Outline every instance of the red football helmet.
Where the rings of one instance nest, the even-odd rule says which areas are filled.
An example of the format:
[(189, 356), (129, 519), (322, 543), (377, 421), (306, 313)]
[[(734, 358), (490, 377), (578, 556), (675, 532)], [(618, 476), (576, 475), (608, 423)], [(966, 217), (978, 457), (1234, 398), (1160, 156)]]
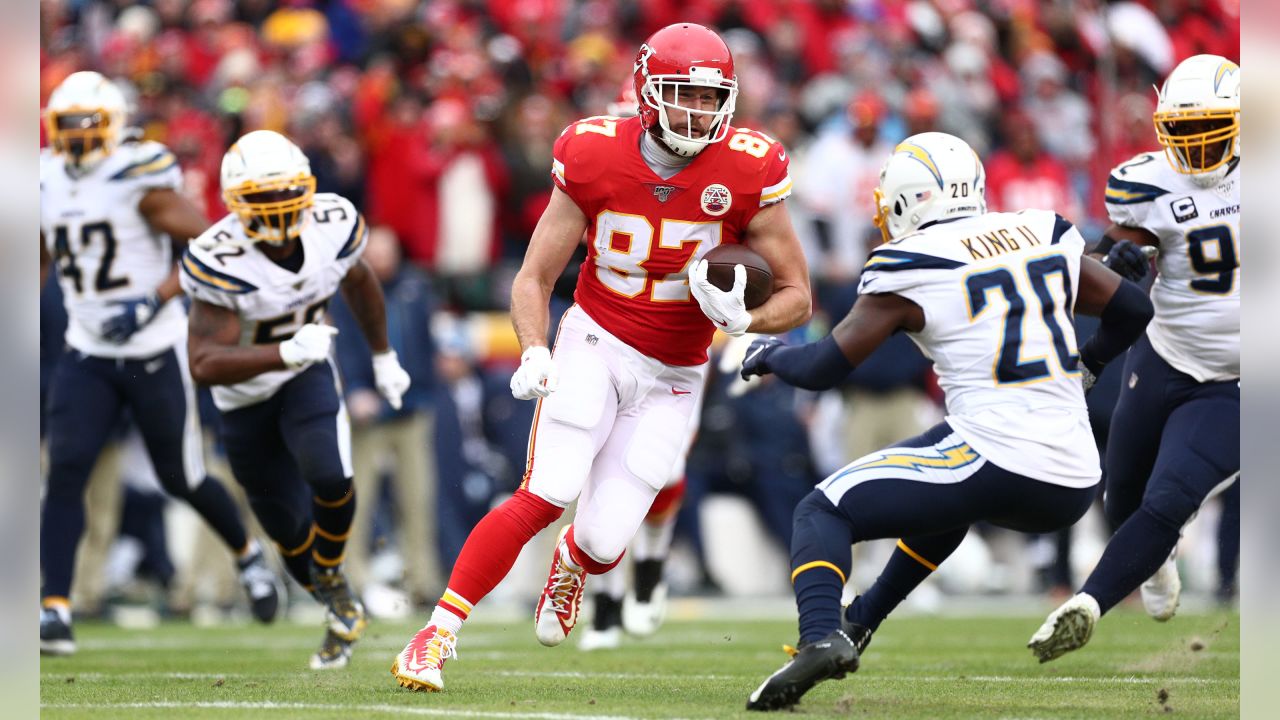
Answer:
[[(633, 68), (634, 84), (642, 125), (660, 139), (675, 153), (686, 157), (696, 155), (708, 145), (724, 139), (736, 104), (737, 84), (732, 56), (725, 42), (713, 31), (703, 26), (690, 23), (681, 23), (668, 26), (655, 32), (641, 46)], [(717, 109), (709, 111), (686, 108), (679, 103), (682, 88), (709, 87), (721, 91)], [(670, 116), (672, 112), (689, 113), (691, 122), (694, 115), (712, 115), (712, 122), (704, 137), (695, 137), (688, 132), (676, 132), (671, 129)], [(664, 100), (663, 89), (669, 86), (674, 88), (673, 101)]]

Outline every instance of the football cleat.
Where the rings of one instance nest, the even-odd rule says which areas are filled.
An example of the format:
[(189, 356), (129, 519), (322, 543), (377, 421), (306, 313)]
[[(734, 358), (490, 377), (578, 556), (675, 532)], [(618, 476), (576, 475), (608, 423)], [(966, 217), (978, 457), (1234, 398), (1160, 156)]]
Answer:
[(859, 668), (859, 653), (856, 643), (842, 630), (836, 630), (820, 640), (802, 645), (797, 649), (785, 648), (792, 657), (784, 666), (770, 676), (751, 694), (746, 705), (748, 711), (769, 711), (787, 709), (795, 705), (803, 695), (819, 682), (830, 679), (841, 679)]
[(545, 646), (551, 647), (560, 645), (577, 623), (586, 573), (583, 569), (571, 570), (565, 561), (569, 553), (566, 537), (568, 525), (560, 533), (547, 580), (535, 610), (535, 633), (539, 642)]
[(664, 561), (660, 559), (637, 561), (635, 565), (635, 590), (626, 594), (623, 605), (622, 614), (623, 626), (628, 634), (640, 637), (652, 636), (660, 627), (666, 615), (668, 590), (666, 583), (661, 581)]
[(67, 656), (75, 653), (76, 647), (70, 623), (64, 620), (61, 614), (52, 607), (41, 608), (40, 617), (40, 651), (42, 655)]
[(341, 639), (351, 643), (359, 639), (367, 624), (364, 608), (354, 595), (345, 577), (340, 569), (326, 569), (314, 568), (313, 577), (316, 598), (326, 606), (327, 629)]
[(417, 691), (439, 692), (444, 689), (442, 674), (443, 665), (451, 657), (457, 658), (456, 646), (457, 638), (455, 634), (444, 628), (439, 628), (435, 625), (429, 625), (417, 632), (394, 662), (391, 671), (400, 686)]
[(344, 639), (336, 634), (331, 628), (326, 628), (326, 634), (319, 649), (311, 656), (309, 665), (312, 670), (340, 669), (346, 667), (352, 654), (352, 642)]
[(264, 553), (260, 549), (249, 557), (238, 562), (240, 581), (250, 599), (252, 615), (261, 623), (271, 623), (276, 617), (284, 591), (277, 575), (267, 564)]
[(1177, 548), (1153, 575), (1140, 586), (1141, 599), (1146, 612), (1154, 619), (1161, 622), (1169, 621), (1175, 614), (1180, 603), (1181, 582), (1175, 559)]
[(1053, 660), (1069, 652), (1083, 647), (1090, 639), (1094, 628), (1102, 613), (1096, 599), (1085, 593), (1078, 593), (1052, 612), (1027, 645), (1042, 663)]

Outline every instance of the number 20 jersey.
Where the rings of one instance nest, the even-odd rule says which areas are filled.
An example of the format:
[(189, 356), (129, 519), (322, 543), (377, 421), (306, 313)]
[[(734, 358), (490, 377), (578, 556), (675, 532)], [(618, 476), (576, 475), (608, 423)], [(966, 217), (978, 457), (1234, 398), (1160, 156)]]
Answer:
[(172, 240), (165, 234), (152, 229), (138, 208), (143, 197), (153, 189), (181, 189), (182, 175), (176, 157), (165, 146), (152, 142), (124, 143), (87, 173), (73, 177), (63, 158), (48, 149), (42, 150), (40, 168), (41, 206), (41, 229), (46, 249), (56, 265), (68, 315), (66, 342), (73, 349), (93, 356), (116, 358), (147, 358), (168, 350), (185, 337), (185, 314), (181, 302), (168, 301), (152, 321), (121, 344), (110, 343), (101, 336), (103, 323), (121, 313), (120, 301), (139, 298), (156, 289), (173, 269)]
[[(1072, 312), (1077, 291), (1084, 239), (1071, 224), (1051, 211), (1027, 210), (1016, 213), (992, 213), (942, 222), (878, 247), (871, 254), (861, 274), (859, 294), (893, 293), (912, 301), (923, 310), (926, 325), (920, 333), (907, 333), (933, 363), (946, 399), (947, 422), (978, 454), (1006, 470), (1045, 482), (1071, 487), (1090, 487), (1100, 479), (1100, 466), (1082, 390)], [(964, 463), (964, 456), (948, 459)]]
[(1201, 382), (1234, 380), (1239, 377), (1240, 232), (1240, 169), (1237, 161), (1218, 185), (1204, 189), (1170, 167), (1163, 153), (1143, 153), (1114, 169), (1109, 177), (1105, 197), (1109, 217), (1116, 225), (1144, 228), (1159, 238), (1158, 273), (1150, 292), (1156, 313), (1146, 332), (1154, 349), (1168, 364)]
[[(279, 343), (291, 337), (304, 323), (321, 323), (328, 302), (365, 249), (368, 232), (365, 221), (348, 200), (332, 193), (317, 193), (313, 207), (307, 212), (300, 238), (304, 260), (297, 273), (277, 265), (245, 237), (240, 220), (234, 215), (226, 216), (203, 234), (199, 240), (214, 239), (221, 243), (205, 249), (192, 242), (181, 261), (181, 285), (191, 298), (237, 312), (241, 322), (240, 346)], [(283, 369), (265, 373), (238, 384), (213, 386), (212, 393), (216, 407), (225, 412), (266, 400), (303, 369)]]
[(792, 192), (788, 157), (780, 144), (760, 132), (730, 127), (725, 139), (708, 146), (681, 171), (665, 180), (652, 171), (639, 152), (643, 129), (638, 118), (599, 117), (583, 119), (567, 127), (554, 144), (552, 174), (555, 185), (572, 199), (587, 217), (588, 254), (582, 265), (575, 294), (577, 304), (602, 327), (633, 348), (668, 365), (689, 366), (705, 363), (714, 328), (690, 293), (688, 275), (691, 264), (717, 245), (743, 243), (748, 223), (762, 207), (784, 200)]

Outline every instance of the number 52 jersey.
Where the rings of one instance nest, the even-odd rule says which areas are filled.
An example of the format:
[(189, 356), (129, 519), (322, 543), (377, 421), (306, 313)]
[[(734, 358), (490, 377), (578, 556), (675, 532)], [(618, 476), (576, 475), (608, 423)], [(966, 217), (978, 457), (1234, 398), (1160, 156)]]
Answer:
[[(227, 215), (191, 244), (181, 260), (181, 286), (192, 299), (232, 310), (239, 316), (241, 325), (240, 345), (273, 344), (289, 339), (304, 324), (321, 322), (329, 301), (365, 249), (368, 232), (364, 219), (348, 200), (332, 193), (317, 193), (299, 237), (304, 260), (296, 273), (275, 263), (245, 237), (241, 223), (235, 215)], [(216, 407), (225, 412), (267, 400), (285, 383), (303, 370), (283, 369), (264, 373), (239, 384), (213, 386), (212, 393)], [(217, 241), (212, 247), (199, 247), (209, 240)]]
[(120, 301), (139, 298), (156, 289), (173, 270), (172, 239), (150, 227), (138, 208), (143, 197), (153, 189), (181, 189), (182, 175), (175, 155), (162, 145), (152, 142), (124, 143), (89, 172), (72, 176), (63, 158), (48, 149), (41, 151), (41, 229), (46, 249), (56, 265), (68, 315), (66, 342), (71, 348), (91, 356), (114, 358), (148, 358), (166, 351), (185, 337), (185, 315), (181, 302), (167, 302), (152, 321), (121, 344), (110, 343), (102, 337), (103, 323), (121, 313)]
[(1159, 239), (1158, 273), (1150, 292), (1156, 313), (1146, 332), (1157, 354), (1172, 366), (1201, 382), (1227, 381), (1239, 378), (1239, 321), (1241, 244), (1239, 228), (1240, 210), (1240, 169), (1235, 161), (1219, 184), (1205, 189), (1171, 168), (1162, 153), (1143, 153), (1114, 169), (1108, 180), (1105, 197), (1109, 218), (1118, 225), (1147, 229)]

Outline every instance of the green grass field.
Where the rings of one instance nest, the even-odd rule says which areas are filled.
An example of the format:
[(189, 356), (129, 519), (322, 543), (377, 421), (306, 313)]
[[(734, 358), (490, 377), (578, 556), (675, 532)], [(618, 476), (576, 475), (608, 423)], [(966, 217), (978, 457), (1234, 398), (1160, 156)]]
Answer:
[[(794, 622), (786, 621), (671, 621), (652, 639), (630, 642), (619, 650), (582, 653), (572, 646), (544, 649), (534, 640), (531, 623), (472, 623), (462, 632), (458, 658), (446, 665), (446, 693), (420, 694), (398, 688), (389, 672), (390, 663), (416, 626), (375, 623), (347, 669), (322, 674), (306, 671), (306, 661), (321, 633), (317, 627), (298, 625), (201, 629), (178, 623), (140, 632), (87, 623), (77, 626), (78, 656), (41, 659), (42, 718), (59, 718), (377, 718), (404, 717), (574, 719), (745, 718), (744, 702), (755, 686), (785, 660), (780, 644), (794, 641)], [(1089, 647), (1042, 667), (1023, 646), (1043, 617), (909, 617), (890, 619), (873, 640), (858, 674), (817, 686), (794, 712), (805, 717), (904, 718), (1129, 718), (1166, 715), (1182, 718), (1234, 718), (1239, 716), (1239, 615), (1234, 613), (1180, 615), (1168, 624), (1157, 624), (1134, 610), (1121, 609), (1104, 619)]]

